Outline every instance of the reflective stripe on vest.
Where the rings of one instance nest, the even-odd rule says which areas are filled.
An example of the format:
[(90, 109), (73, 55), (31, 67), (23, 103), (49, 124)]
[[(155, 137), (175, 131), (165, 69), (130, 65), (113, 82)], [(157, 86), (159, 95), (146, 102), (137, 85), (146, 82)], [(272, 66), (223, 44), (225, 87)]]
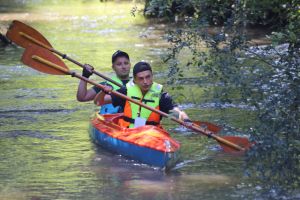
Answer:
[[(111, 104), (104, 104), (106, 105), (102, 105), (100, 108), (99, 114), (111, 114), (118, 113), (122, 110), (121, 109), (119, 106), (115, 107)], [(113, 90), (118, 90), (120, 87), (110, 82), (106, 81), (105, 84), (108, 84), (112, 86), (113, 88)], [(123, 83), (117, 76), (113, 76), (115, 77), (110, 78), (121, 85), (123, 85)]]
[[(141, 91), (139, 87), (131, 81), (126, 85), (127, 89), (127, 96), (131, 98), (141, 102), (149, 106), (154, 108), (159, 109), (159, 103), (163, 86), (157, 83), (153, 82), (152, 86), (151, 87), (144, 97), (143, 96)], [(125, 121), (129, 122), (128, 123), (123, 123), (123, 125), (128, 124), (130, 128), (134, 128), (134, 120), (136, 117), (140, 117), (146, 119), (148, 123), (146, 124), (159, 124), (160, 120), (160, 115), (140, 106), (129, 101), (126, 101), (124, 111)], [(140, 113), (140, 116), (137, 115)]]

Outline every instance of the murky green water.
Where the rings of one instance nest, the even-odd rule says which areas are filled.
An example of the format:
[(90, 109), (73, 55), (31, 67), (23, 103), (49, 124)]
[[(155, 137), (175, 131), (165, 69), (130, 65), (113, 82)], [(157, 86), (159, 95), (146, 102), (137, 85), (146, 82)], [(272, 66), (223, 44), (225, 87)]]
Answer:
[[(254, 190), (243, 176), (243, 158), (224, 154), (220, 151), (216, 142), (197, 135), (186, 134), (187, 130), (165, 120), (165, 127), (182, 145), (182, 163), (178, 164), (175, 169), (168, 173), (139, 164), (99, 148), (90, 141), (88, 133), (89, 116), (97, 109), (93, 103), (80, 103), (76, 101), (77, 79), (65, 76), (44, 75), (25, 66), (19, 61), (24, 50), (14, 46), (0, 47), (0, 80), (1, 84), (0, 113), (0, 199), (166, 199), (238, 199), (251, 198)], [(161, 37), (166, 25), (151, 25), (141, 16), (132, 17), (129, 12), (136, 4), (129, 2), (121, 2), (102, 3), (95, 1), (16, 1), (16, 5), (9, 1), (0, 0), (0, 29), (3, 34), (10, 22), (15, 19), (23, 21), (41, 32), (56, 49), (83, 63), (94, 65), (98, 71), (111, 75), (111, 54), (118, 49), (126, 51), (131, 55), (132, 64), (143, 59), (153, 64), (158, 82), (165, 83), (167, 78), (166, 66), (160, 62), (160, 57), (166, 50), (167, 44)], [(182, 100), (183, 106), (194, 120), (225, 121), (234, 126), (242, 127), (249, 118), (247, 112), (235, 107), (226, 109), (225, 114), (210, 104), (203, 104), (204, 95), (198, 86), (190, 86), (193, 94)], [(71, 69), (80, 72), (80, 68), (66, 61)], [(99, 82), (100, 78), (93, 76)]]

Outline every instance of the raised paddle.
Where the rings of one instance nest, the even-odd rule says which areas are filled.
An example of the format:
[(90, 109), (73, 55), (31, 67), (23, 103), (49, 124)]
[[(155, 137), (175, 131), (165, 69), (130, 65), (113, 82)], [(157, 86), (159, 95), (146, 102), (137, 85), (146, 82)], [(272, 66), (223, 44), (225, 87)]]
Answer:
[[(38, 46), (34, 45), (28, 47), (25, 51), (22, 57), (22, 62), (30, 67), (42, 72), (51, 74), (70, 75), (77, 78), (87, 82), (100, 88), (104, 91), (104, 86), (86, 78), (74, 72), (70, 71), (63, 61), (62, 61), (50, 52)], [(134, 103), (152, 111), (170, 119), (194, 131), (205, 135), (216, 140), (222, 147), (225, 152), (236, 153), (242, 153), (250, 147), (251, 145), (247, 138), (244, 138), (236, 136), (218, 136), (211, 131), (207, 129), (200, 126), (190, 125), (170, 115), (133, 99), (116, 91), (111, 90), (110, 93)]]
[[(14, 20), (11, 24), (6, 34), (7, 39), (8, 38), (16, 44), (26, 49), (29, 45), (34, 44), (38, 45), (54, 53), (55, 53), (63, 58), (68, 60), (81, 67), (84, 68), (84, 65), (62, 53), (54, 49), (47, 39), (39, 32), (35, 29), (28, 25), (16, 20)], [(209, 122), (195, 121), (193, 121), (194, 125), (199, 125), (206, 128), (216, 134), (220, 131), (220, 127)], [(93, 68), (92, 72), (102, 78), (120, 87), (122, 87), (122, 85), (96, 71)]]
[[(83, 68), (85, 68), (84, 64), (82, 64), (79, 62), (75, 60), (53, 48), (51, 44), (48, 41), (43, 35), (33, 28), (19, 21), (15, 20), (11, 23), (11, 24), (6, 34), (6, 37), (16, 44), (24, 48), (28, 48), (27, 47), (32, 44), (35, 44), (48, 50), (60, 56), (64, 59), (66, 59), (75, 64)], [(122, 87), (123, 86), (119, 83), (107, 77), (105, 77), (100, 73), (92, 69), (92, 72), (102, 78), (120, 87)]]

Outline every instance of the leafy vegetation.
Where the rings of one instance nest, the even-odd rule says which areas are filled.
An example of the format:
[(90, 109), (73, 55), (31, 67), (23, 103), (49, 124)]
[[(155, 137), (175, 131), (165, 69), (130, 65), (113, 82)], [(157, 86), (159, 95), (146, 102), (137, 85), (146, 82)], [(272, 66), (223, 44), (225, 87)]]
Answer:
[[(247, 131), (256, 145), (249, 151), (246, 159), (247, 163), (247, 171), (251, 177), (257, 177), (267, 195), (272, 197), (299, 189), (300, 179), (300, 54), (300, 5), (298, 1), (292, 0), (287, 1), (281, 0), (269, 1), (265, 0), (255, 1), (248, 1), (244, 0), (234, 1), (190, 0), (186, 1), (172, 0), (165, 1), (159, 0), (146, 0), (145, 15), (159, 17), (165, 16), (170, 17), (180, 16), (184, 22), (181, 28), (168, 33), (167, 40), (173, 45), (168, 56), (164, 60), (170, 63), (169, 72), (170, 81), (175, 81), (180, 77), (184, 76), (184, 70), (192, 68), (203, 72), (207, 75), (206, 80), (217, 86), (214, 91), (217, 98), (224, 102), (230, 102), (243, 103), (255, 108), (257, 114), (256, 123)], [(267, 25), (275, 31), (267, 36), (270, 40), (271, 45), (255, 45), (248, 37), (246, 33), (249, 25)], [(190, 52), (191, 58), (184, 63), (179, 59), (182, 51)], [(203, 50), (203, 46), (208, 47), (208, 50)]]
[(235, 6), (241, 6), (248, 11), (245, 19), (248, 24), (280, 27), (284, 26), (288, 19), (289, 11), (289, 6), (297, 1), (289, 0), (272, 0), (274, 1), (264, 0), (245, 1), (229, 0), (218, 1), (212, 0), (145, 0), (145, 8), (144, 12), (146, 16), (153, 17), (168, 17), (172, 18), (176, 16), (191, 16), (197, 18), (198, 16), (205, 17), (207, 22), (213, 25), (222, 25), (228, 22), (228, 19), (232, 17), (236, 14), (235, 11), (236, 10)]

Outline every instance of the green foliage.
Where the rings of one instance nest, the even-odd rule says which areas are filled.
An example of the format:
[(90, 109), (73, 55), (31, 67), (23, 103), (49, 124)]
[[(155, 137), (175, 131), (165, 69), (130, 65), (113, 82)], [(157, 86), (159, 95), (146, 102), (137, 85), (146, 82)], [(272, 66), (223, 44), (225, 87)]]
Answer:
[(195, 16), (193, 17), (201, 16), (206, 18), (207, 22), (213, 25), (223, 25), (227, 20), (235, 15), (236, 7), (242, 5), (242, 9), (247, 10), (245, 21), (245, 23), (252, 25), (265, 25), (277, 27), (283, 26), (287, 21), (290, 6), (295, 2), (292, 0), (272, 0), (274, 1), (266, 0), (240, 1), (234, 0), (224, 0), (220, 1), (212, 0), (145, 0), (145, 10), (144, 12), (146, 16), (155, 17), (159, 17), (190, 16)]
[(195, 11), (196, 5), (193, 4), (196, 3), (192, 1), (172, 0), (146, 0), (145, 3), (145, 8), (144, 13), (146, 16), (153, 17), (173, 17), (178, 14), (183, 15), (192, 15)]
[[(203, 10), (192, 17), (185, 18), (185, 27), (169, 33), (167, 39), (173, 45), (170, 49), (170, 54), (164, 59), (170, 63), (169, 80), (174, 82), (181, 76), (186, 67), (195, 68), (207, 74), (206, 80), (215, 85), (215, 94), (221, 101), (243, 103), (255, 108), (257, 115), (256, 123), (248, 132), (252, 139), (256, 144), (247, 154), (247, 170), (252, 177), (257, 177), (259, 182), (263, 184), (264, 191), (273, 191), (273, 193), (266, 193), (270, 196), (284, 192), (289, 192), (299, 188), (300, 181), (299, 177), (300, 171), (300, 38), (300, 21), (299, 4), (295, 1), (250, 1), (234, 1), (234, 6), (231, 6), (230, 17), (224, 12), (217, 22), (224, 20), (224, 26), (214, 29), (209, 27), (213, 14), (212, 10)], [(249, 41), (245, 33), (249, 15), (254, 22), (262, 21), (268, 23), (276, 19), (282, 30), (269, 35), (273, 44), (266, 46), (257, 46)], [(183, 51), (191, 53), (191, 58), (184, 65), (178, 59)], [(200, 2), (216, 6), (220, 1), (187, 1), (191, 3)], [(279, 18), (272, 16), (265, 16), (266, 8), (272, 13), (276, 13)], [(203, 50), (203, 46), (207, 46), (209, 50)], [(222, 1), (223, 6), (228, 1)], [(225, 10), (228, 6), (220, 8)]]
[[(253, 150), (249, 152), (248, 158), (249, 168), (253, 172), (257, 171), (263, 182), (271, 183), (272, 187), (278, 187), (286, 189), (299, 188), (300, 181), (299, 177), (300, 171), (300, 96), (300, 40), (294, 36), (300, 34), (300, 17), (296, 8), (294, 11), (292, 10), (288, 17), (288, 24), (282, 32), (273, 33), (271, 37), (274, 45), (285, 43), (285, 49), (280, 49), (272, 46), (267, 50), (274, 52), (267, 55), (271, 58), (267, 61), (270, 69), (266, 72), (261, 72), (262, 78), (256, 82), (254, 86), (258, 89), (258, 93), (264, 97), (259, 101), (258, 111), (260, 124), (252, 134), (255, 141), (258, 141)], [(252, 102), (256, 103), (256, 99), (253, 97)], [(268, 59), (259, 57), (259, 59)]]

